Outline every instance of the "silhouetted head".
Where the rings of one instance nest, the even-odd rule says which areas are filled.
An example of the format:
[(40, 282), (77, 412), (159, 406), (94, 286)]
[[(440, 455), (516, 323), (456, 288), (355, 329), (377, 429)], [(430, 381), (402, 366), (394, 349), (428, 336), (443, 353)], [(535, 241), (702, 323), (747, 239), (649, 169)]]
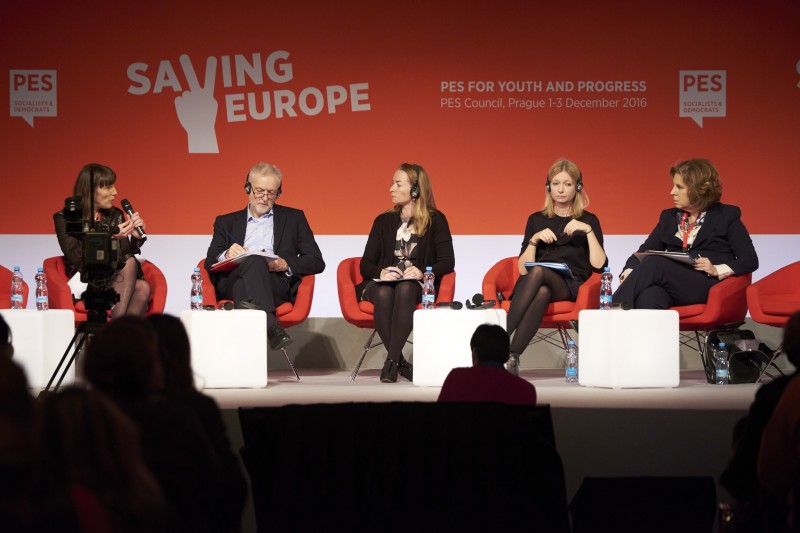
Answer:
[(155, 332), (152, 327), (145, 319), (131, 316), (124, 316), (109, 323), (91, 338), (84, 362), (84, 372), (87, 379), (93, 386), (118, 401), (127, 402), (141, 399), (150, 392), (159, 388), (161, 383), (160, 368), (157, 362), (158, 340)]
[(166, 390), (194, 390), (194, 381), (191, 364), (191, 354), (189, 337), (182, 322), (174, 316), (165, 314), (156, 314), (148, 317), (147, 321), (151, 324), (158, 338), (158, 355), (163, 374), (163, 385)]
[(500, 364), (505, 364), (509, 358), (509, 352), (510, 342), (508, 333), (501, 326), (494, 324), (481, 324), (476, 329), (470, 341), (473, 357), (473, 365), (476, 366), (488, 361), (493, 361)]

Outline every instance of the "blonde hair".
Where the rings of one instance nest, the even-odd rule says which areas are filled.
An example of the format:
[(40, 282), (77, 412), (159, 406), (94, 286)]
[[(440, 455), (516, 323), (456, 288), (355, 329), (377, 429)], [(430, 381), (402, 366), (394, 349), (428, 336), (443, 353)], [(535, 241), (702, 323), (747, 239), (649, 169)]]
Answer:
[[(418, 191), (418, 195), (413, 202), (413, 216), (414, 232), (418, 237), (422, 237), (430, 226), (433, 213), (436, 212), (435, 202), (429, 176), (423, 167), (417, 164), (403, 163), (399, 166), (398, 170), (405, 172), (408, 177), (412, 190), (417, 187)], [(399, 205), (395, 205), (388, 211), (399, 214), (403, 207)]]
[[(576, 163), (564, 158), (560, 158), (549, 169), (546, 179), (546, 185), (549, 185), (552, 179), (558, 174), (565, 171), (572, 179), (576, 187), (581, 184), (581, 190), (576, 192), (574, 197), (569, 216), (576, 218), (581, 218), (585, 209), (589, 204), (589, 198), (582, 186), (582, 174)], [(548, 189), (542, 213), (549, 218), (556, 216), (553, 200), (549, 190)]]

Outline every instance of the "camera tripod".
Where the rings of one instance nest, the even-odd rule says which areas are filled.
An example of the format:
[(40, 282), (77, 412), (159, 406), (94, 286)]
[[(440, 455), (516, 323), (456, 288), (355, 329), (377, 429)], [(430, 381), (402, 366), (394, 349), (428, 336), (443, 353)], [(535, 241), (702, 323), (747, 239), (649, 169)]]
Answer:
[[(69, 369), (73, 364), (84, 345), (88, 345), (89, 335), (95, 334), (108, 323), (108, 312), (114, 304), (119, 301), (119, 295), (112, 289), (97, 289), (90, 285), (88, 289), (83, 293), (81, 298), (86, 306), (88, 311), (87, 320), (78, 325), (74, 334), (57, 366), (47, 384), (40, 394), (45, 394), (49, 392), (63, 365), (64, 367), (52, 391), (57, 392)], [(67, 362), (67, 358), (72, 349), (72, 354)]]

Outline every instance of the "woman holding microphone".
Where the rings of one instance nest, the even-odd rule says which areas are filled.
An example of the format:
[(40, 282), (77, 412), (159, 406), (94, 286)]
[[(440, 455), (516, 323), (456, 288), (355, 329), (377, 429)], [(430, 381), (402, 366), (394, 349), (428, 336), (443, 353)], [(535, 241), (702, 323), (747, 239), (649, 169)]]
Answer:
[[(146, 239), (136, 228), (145, 229), (145, 225), (138, 212), (128, 216), (112, 204), (117, 194), (115, 186), (116, 174), (110, 167), (93, 163), (83, 167), (78, 175), (73, 188), (73, 195), (81, 198), (83, 219), (93, 219), (95, 231), (111, 233), (119, 244), (119, 256), (113, 272), (108, 279), (108, 284), (119, 296), (119, 300), (111, 310), (111, 320), (126, 315), (144, 316), (150, 299), (151, 286), (144, 280), (140, 264), (134, 256), (140, 252), (140, 248)], [(55, 231), (61, 249), (65, 257), (67, 276), (72, 277), (76, 272), (84, 272), (83, 242), (79, 237), (67, 233), (63, 210), (54, 214)], [(90, 213), (92, 198), (94, 210)], [(94, 189), (90, 186), (93, 178)]]

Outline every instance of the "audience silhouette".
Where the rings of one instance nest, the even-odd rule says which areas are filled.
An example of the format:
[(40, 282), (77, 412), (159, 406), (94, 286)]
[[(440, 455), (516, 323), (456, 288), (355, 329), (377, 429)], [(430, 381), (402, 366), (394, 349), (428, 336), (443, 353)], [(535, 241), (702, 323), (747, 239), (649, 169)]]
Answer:
[[(758, 478), (766, 493), (777, 498), (776, 513), (764, 515), (775, 518), (769, 522), (767, 531), (800, 531), (800, 523), (797, 512), (798, 496), (797, 492), (800, 488), (800, 399), (800, 380), (796, 379), (797, 371), (793, 376), (789, 377), (780, 396), (777, 400), (768, 421), (765, 422), (758, 452), (757, 467)], [(783, 349), (789, 359), (796, 367), (800, 366), (800, 311), (792, 316), (785, 326), (783, 344)]]
[(143, 318), (125, 316), (112, 321), (97, 333), (90, 343), (84, 362), (84, 375), (93, 387), (107, 394), (133, 421), (140, 433), (145, 460), (159, 483), (171, 510), (169, 529), (175, 531), (216, 532), (215, 509), (221, 497), (222, 486), (219, 461), (201, 423), (191, 410), (162, 393), (163, 373), (158, 360), (159, 341), (154, 328)]
[(453, 369), (445, 379), (438, 398), (438, 402), (498, 402), (510, 404), (536, 404), (536, 390), (533, 384), (505, 370), (504, 365), (508, 361), (510, 341), (508, 333), (500, 326), (492, 324), (481, 324), (476, 329), (470, 341), (473, 363), (473, 367)]
[[(138, 433), (132, 421), (101, 392), (75, 387), (69, 387), (43, 398), (41, 405), (41, 465), (43, 472), (40, 489), (51, 509), (57, 509), (59, 497), (68, 499), (71, 503), (79, 531), (109, 531), (129, 533), (165, 531), (167, 507), (161, 489), (142, 456)], [(45, 530), (63, 530), (65, 520), (57, 511), (43, 514), (51, 523), (38, 524), (39, 528)]]
[[(763, 432), (786, 388), (795, 379), (796, 372), (778, 378), (760, 387), (750, 408), (748, 415), (739, 421), (734, 429), (733, 448), (731, 459), (720, 477), (720, 483), (735, 499), (733, 510), (736, 524), (740, 531), (776, 531), (783, 519), (781, 501), (773, 494), (765, 490), (758, 478), (756, 466)], [(800, 313), (795, 313), (784, 327), (783, 349), (788, 359), (796, 368), (800, 367)]]
[(212, 447), (219, 466), (219, 498), (210, 510), (213, 531), (238, 531), (247, 495), (247, 486), (238, 457), (233, 453), (220, 410), (214, 399), (198, 391), (195, 387), (191, 364), (190, 342), (185, 328), (179, 319), (170, 315), (151, 315), (147, 320), (154, 328), (159, 340), (158, 356), (162, 371), (164, 393), (167, 398), (191, 410), (197, 417)]
[[(0, 521), (3, 531), (13, 532), (26, 530), (32, 516), (31, 496), (34, 471), (37, 460), (35, 427), (37, 422), (37, 413), (35, 401), (29, 392), (27, 380), (22, 368), (4, 354), (0, 359)], [(8, 340), (8, 333), (2, 333), (3, 326), (8, 331), (6, 323), (0, 318), (0, 340)], [(11, 344), (5, 343), (1, 345), (3, 349)]]

